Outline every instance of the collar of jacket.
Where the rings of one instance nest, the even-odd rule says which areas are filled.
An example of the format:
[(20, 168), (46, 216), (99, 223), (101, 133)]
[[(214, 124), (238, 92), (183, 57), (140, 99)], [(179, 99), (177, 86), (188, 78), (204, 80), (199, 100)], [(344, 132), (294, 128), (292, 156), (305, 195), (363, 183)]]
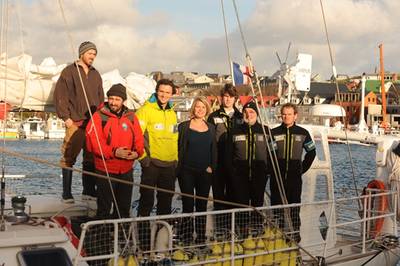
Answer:
[[(161, 110), (163, 110), (160, 105), (156, 95), (156, 93), (153, 93), (150, 97), (148, 101), (148, 102), (152, 103), (156, 103), (157, 105), (160, 109)], [(169, 101), (166, 106), (164, 110), (173, 108), (173, 104)]]
[(249, 123), (244, 122), (243, 125), (244, 126), (248, 129), (252, 129), (252, 130), (257, 127), (262, 125), (257, 121), (252, 125), (247, 124)]
[(281, 125), (282, 127), (287, 128), (291, 128), (295, 126), (296, 126), (296, 122), (294, 122), (294, 123), (291, 127), (287, 127), (282, 121)]
[[(221, 104), (221, 106), (219, 110), (219, 114), (222, 115), (228, 116), (228, 113), (227, 115), (224, 108)], [(235, 107), (237, 106), (233, 106), (234, 112), (233, 118), (234, 117), (241, 114), (240, 111)]]
[(108, 102), (104, 102), (99, 108), (100, 112), (101, 112), (106, 115), (111, 117), (115, 117), (119, 118), (125, 115), (129, 110), (125, 105), (122, 106), (122, 110), (121, 110), (120, 114), (115, 114), (115, 112), (111, 111), (108, 105)]
[[(80, 64), (79, 65), (77, 60), (76, 62), (75, 60), (74, 65), (79, 67), (83, 69), (83, 68)], [(89, 71), (93, 70), (97, 70), (91, 65), (89, 66), (88, 67)]]

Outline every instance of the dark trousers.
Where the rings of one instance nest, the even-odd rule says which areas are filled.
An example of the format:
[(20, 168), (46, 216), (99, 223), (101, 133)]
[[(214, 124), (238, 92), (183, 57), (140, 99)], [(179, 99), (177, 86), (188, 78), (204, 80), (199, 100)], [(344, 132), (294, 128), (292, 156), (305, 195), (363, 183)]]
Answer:
[[(241, 204), (248, 205), (255, 207), (259, 207), (263, 206), (264, 202), (264, 197), (265, 189), (267, 181), (267, 174), (265, 169), (252, 169), (251, 174), (247, 167), (239, 167), (234, 170), (232, 178), (232, 186), (233, 196), (234, 202)], [(242, 212), (237, 214), (236, 221), (239, 231), (239, 235), (242, 236), (248, 232), (248, 227), (250, 226), (256, 229), (261, 229), (263, 224), (263, 219), (262, 215), (257, 212), (253, 212), (247, 213)]]
[[(293, 171), (286, 173), (281, 170), (281, 174), (284, 181), (283, 181), (285, 192), (287, 198), (288, 204), (299, 203), (301, 202), (302, 183), (301, 172), (297, 169), (290, 169)], [(278, 205), (282, 204), (282, 200), (279, 191), (276, 179), (275, 177), (272, 177), (270, 182), (271, 198), (271, 205)], [(300, 207), (291, 207), (288, 213), (290, 219), (293, 227), (293, 230), (299, 232), (301, 224), (300, 215)], [(278, 226), (283, 229), (285, 228), (285, 217), (283, 209), (279, 209), (274, 211)], [(295, 232), (294, 238), (296, 241), (300, 241), (300, 234)]]
[[(228, 172), (224, 167), (217, 167), (216, 173), (212, 181), (213, 198), (219, 200), (227, 201), (231, 201), (231, 189), (229, 177)], [(214, 209), (217, 210), (221, 210), (231, 208), (233, 207), (230, 205), (226, 205), (221, 203), (215, 202), (214, 205)]]
[[(141, 184), (159, 188), (167, 189), (173, 191), (175, 190), (175, 167), (160, 167), (150, 163), (149, 167), (142, 167)], [(154, 205), (154, 189), (151, 189), (140, 187), (140, 196), (138, 210), (138, 216), (149, 216)], [(159, 191), (156, 192), (157, 202), (157, 215), (171, 214), (171, 205), (173, 194)], [(140, 222), (138, 226), (140, 244), (143, 251), (150, 250), (150, 227), (148, 222)]]
[[(97, 182), (97, 178), (95, 176), (84, 173), (82, 173), (82, 184), (83, 188), (82, 195), (88, 195), (93, 197), (97, 197), (96, 186)], [(95, 168), (93, 160), (89, 161), (83, 161), (82, 164), (82, 170), (84, 171), (91, 172), (91, 173), (95, 172)], [(93, 157), (93, 154), (90, 153), (84, 147), (83, 152), (83, 157)], [(90, 155), (85, 155), (85, 153), (89, 153)]]
[[(116, 198), (116, 205), (113, 201), (112, 192), (111, 194), (110, 184), (108, 180), (101, 178), (97, 178), (97, 190), (98, 194), (97, 201), (97, 218), (102, 219), (115, 218), (119, 218), (117, 213), (116, 206), (117, 204), (120, 214), (121, 218), (126, 218), (130, 216), (131, 203), (132, 193), (132, 185), (121, 183), (111, 181), (113, 191)], [(133, 170), (128, 171), (130, 172), (120, 174), (116, 174), (110, 173), (109, 176), (122, 180), (133, 182)], [(96, 170), (96, 173), (106, 176), (106, 173), (98, 170)], [(112, 205), (114, 205), (112, 214), (110, 214)]]
[[(179, 178), (179, 185), (182, 193), (204, 197), (208, 198), (211, 184), (212, 175), (203, 170), (192, 169), (184, 166), (182, 172)], [(195, 199), (192, 197), (188, 197), (182, 196), (183, 213), (202, 212), (207, 211), (207, 200)], [(193, 218), (183, 218), (180, 228), (180, 235), (182, 240), (187, 243), (193, 242)], [(195, 241), (198, 243), (204, 243), (206, 239), (205, 232), (206, 234), (206, 216), (196, 216), (195, 221), (196, 226), (195, 231), (197, 236)]]

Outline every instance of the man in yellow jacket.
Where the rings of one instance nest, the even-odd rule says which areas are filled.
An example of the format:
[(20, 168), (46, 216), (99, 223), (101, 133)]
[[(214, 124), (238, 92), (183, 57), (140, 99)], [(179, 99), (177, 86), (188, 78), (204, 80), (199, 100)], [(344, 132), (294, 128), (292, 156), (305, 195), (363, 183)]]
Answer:
[[(176, 92), (176, 88), (172, 81), (167, 79), (160, 79), (156, 86), (156, 91), (136, 113), (145, 139), (145, 150), (144, 154), (140, 159), (142, 169), (141, 184), (175, 191), (175, 170), (178, 158), (177, 143), (178, 138), (177, 127), (177, 117), (172, 105), (169, 101), (172, 96)], [(140, 197), (138, 211), (138, 216), (149, 216), (154, 204), (154, 190), (145, 188), (140, 188)], [(171, 204), (173, 193), (157, 192), (157, 215), (171, 214)], [(139, 225), (139, 233), (142, 250), (150, 250), (150, 232), (148, 223), (143, 223)]]

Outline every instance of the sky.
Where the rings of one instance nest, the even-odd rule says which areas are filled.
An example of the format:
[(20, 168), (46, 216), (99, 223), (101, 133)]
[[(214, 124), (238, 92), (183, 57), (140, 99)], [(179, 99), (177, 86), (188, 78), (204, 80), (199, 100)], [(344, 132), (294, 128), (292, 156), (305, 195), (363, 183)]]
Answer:
[[(11, 2), (9, 7), (7, 33), (7, 50), (11, 57), (23, 52), (33, 55), (33, 62), (38, 64), (45, 58), (51, 56), (60, 64), (73, 61), (77, 56), (77, 50), (80, 43), (87, 40), (93, 41), (98, 46), (98, 56), (95, 62), (96, 67), (102, 74), (117, 68), (124, 75), (130, 72), (145, 73), (153, 71), (189, 71), (217, 73), (229, 73), (229, 67), (220, 0), (91, 0), (70, 0), (66, 1), (50, 0), (20, 0)], [(294, 64), (297, 52), (308, 53), (313, 56), (312, 75), (319, 74), (326, 79), (331, 76), (331, 65), (319, 0), (236, 0), (246, 44), (256, 70), (261, 75), (272, 75), (279, 67), (276, 51), (284, 61), (288, 44), (292, 43), (287, 62)], [(399, 53), (400, 25), (397, 16), (400, 12), (400, 0), (323, 0), (325, 13), (334, 62), (338, 73), (357, 75), (364, 72), (373, 73), (379, 66), (379, 44), (384, 43), (385, 71), (400, 72), (397, 57)], [(232, 61), (245, 64), (245, 50), (238, 30), (237, 23), (231, 0), (224, 0), (228, 37)]]

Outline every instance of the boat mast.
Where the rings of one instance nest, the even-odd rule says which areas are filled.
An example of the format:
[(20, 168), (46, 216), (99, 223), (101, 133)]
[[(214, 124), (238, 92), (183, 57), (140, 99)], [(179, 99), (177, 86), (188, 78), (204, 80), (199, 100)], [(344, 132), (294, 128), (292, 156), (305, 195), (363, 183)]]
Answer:
[(361, 79), (361, 100), (360, 113), (358, 127), (358, 131), (361, 132), (368, 132), (368, 127), (365, 121), (364, 116), (365, 97), (366, 76), (364, 72)]
[(384, 72), (384, 67), (383, 48), (383, 44), (381, 44), (379, 45), (380, 57), (380, 69), (381, 87), (382, 107), (382, 120), (381, 127), (386, 129), (387, 128), (389, 127), (389, 124), (386, 119), (386, 93), (385, 89)]

